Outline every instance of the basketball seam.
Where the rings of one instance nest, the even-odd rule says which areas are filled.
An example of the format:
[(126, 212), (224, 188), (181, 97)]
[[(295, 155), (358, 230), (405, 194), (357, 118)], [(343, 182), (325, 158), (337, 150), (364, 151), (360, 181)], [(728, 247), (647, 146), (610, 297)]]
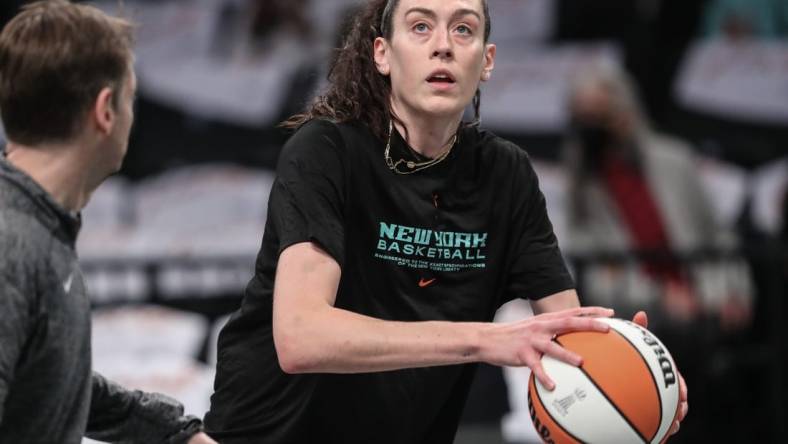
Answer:
[[(608, 395), (584, 369), (580, 366), (581, 367), (577, 367), (597, 389), (599, 392), (610, 404), (619, 414), (636, 434), (645, 444), (649, 444), (651, 442), (646, 439), (634, 425), (630, 420), (619, 408), (608, 396)], [(563, 347), (563, 345), (556, 337), (555, 342), (556, 342)]]
[[(538, 389), (536, 385), (536, 380), (534, 375), (534, 385), (533, 383), (535, 394), (545, 413), (549, 416), (553, 423), (565, 433), (579, 443), (586, 444), (586, 442), (580, 439), (571, 433), (552, 415), (544, 402), (539, 394)], [(529, 392), (529, 397), (533, 396), (530, 390)]]
[(662, 394), (658, 384), (651, 368), (648, 362), (634, 343), (633, 343), (623, 334), (614, 328), (611, 328), (611, 330), (618, 334), (628, 343), (634, 348), (638, 355), (643, 361), (646, 367), (654, 385), (656, 391), (659, 404), (659, 419), (657, 429), (654, 434), (648, 442), (654, 439), (659, 432), (662, 427), (663, 413), (663, 409)]

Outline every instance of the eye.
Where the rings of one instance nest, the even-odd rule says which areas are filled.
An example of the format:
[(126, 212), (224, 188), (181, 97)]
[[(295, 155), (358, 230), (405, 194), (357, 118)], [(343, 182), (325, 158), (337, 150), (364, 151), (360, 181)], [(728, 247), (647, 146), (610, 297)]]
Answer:
[(456, 32), (457, 32), (462, 35), (472, 35), (473, 32), (472, 32), (471, 28), (466, 25), (460, 25), (455, 28)]
[(423, 33), (428, 31), (429, 27), (425, 23), (421, 22), (414, 25), (412, 29), (418, 33)]

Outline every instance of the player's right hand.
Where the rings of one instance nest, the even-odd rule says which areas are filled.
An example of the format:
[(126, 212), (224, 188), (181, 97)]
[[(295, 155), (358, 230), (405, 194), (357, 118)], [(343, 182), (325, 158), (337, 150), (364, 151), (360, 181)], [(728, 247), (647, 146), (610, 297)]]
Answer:
[(549, 390), (553, 390), (555, 385), (545, 372), (541, 363), (541, 357), (545, 354), (575, 366), (582, 365), (582, 358), (575, 353), (565, 349), (553, 340), (557, 335), (577, 331), (587, 331), (608, 332), (609, 325), (594, 318), (614, 316), (613, 310), (600, 307), (578, 307), (560, 311), (542, 314), (517, 322), (490, 324), (489, 328), (483, 331), (481, 339), (480, 352), (483, 361), (494, 365), (519, 367), (526, 366), (530, 368), (541, 384)]

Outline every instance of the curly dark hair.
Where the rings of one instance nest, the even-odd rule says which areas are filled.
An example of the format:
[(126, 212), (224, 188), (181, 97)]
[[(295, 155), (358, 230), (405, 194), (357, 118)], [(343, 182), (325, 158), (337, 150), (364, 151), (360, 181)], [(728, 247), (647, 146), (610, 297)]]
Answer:
[[(329, 85), (326, 91), (312, 102), (303, 113), (294, 115), (282, 123), (282, 127), (294, 129), (315, 118), (324, 118), (336, 122), (358, 121), (366, 124), (379, 139), (386, 139), (390, 119), (403, 124), (391, 108), (390, 99), (391, 89), (390, 78), (379, 73), (374, 58), (374, 40), (380, 36), (390, 40), (393, 33), (393, 15), (400, 0), (371, 0), (362, 7), (355, 16), (341, 47), (336, 49), (330, 64), (328, 77)], [(481, 0), (485, 19), (484, 42), (488, 42), (491, 29), (491, 24), (487, 0)], [(478, 125), (480, 113), (480, 91), (477, 90), (473, 101), (475, 114), (475, 119), (470, 125)]]

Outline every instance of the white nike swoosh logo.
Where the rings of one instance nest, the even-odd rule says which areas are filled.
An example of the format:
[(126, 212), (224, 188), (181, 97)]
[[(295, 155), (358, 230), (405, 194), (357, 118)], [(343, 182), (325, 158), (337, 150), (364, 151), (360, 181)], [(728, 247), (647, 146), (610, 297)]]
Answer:
[(70, 291), (72, 284), (74, 275), (73, 272), (72, 272), (64, 283), (63, 286), (65, 292), (67, 295)]

